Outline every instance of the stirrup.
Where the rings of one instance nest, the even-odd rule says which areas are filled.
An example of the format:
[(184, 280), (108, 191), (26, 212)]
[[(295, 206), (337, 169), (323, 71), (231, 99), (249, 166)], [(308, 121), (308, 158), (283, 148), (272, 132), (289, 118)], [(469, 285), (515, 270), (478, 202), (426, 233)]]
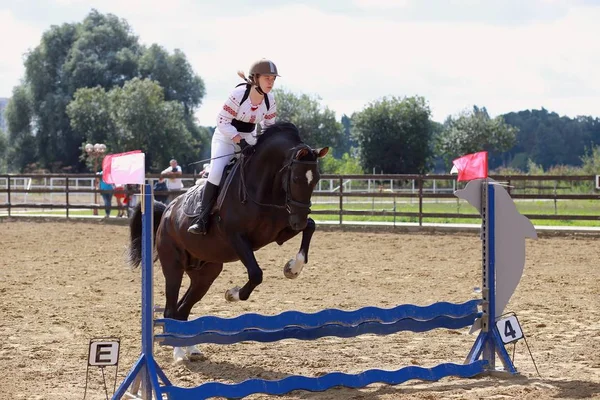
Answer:
[(207, 231), (207, 225), (208, 225), (207, 221), (203, 221), (201, 218), (197, 218), (187, 230), (188, 234), (189, 233), (200, 235), (206, 235)]

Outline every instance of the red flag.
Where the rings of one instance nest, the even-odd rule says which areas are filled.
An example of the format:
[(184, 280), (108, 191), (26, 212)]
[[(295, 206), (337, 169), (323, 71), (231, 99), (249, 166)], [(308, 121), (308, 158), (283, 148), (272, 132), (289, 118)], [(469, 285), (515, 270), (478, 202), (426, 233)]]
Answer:
[(124, 184), (143, 183), (144, 177), (144, 155), (140, 149), (128, 152), (115, 154), (110, 154), (105, 157), (102, 164), (103, 172), (103, 180), (109, 184)]
[(466, 181), (488, 177), (488, 153), (484, 151), (463, 156), (454, 160), (453, 161), (454, 167), (458, 172), (458, 176), (457, 181)]

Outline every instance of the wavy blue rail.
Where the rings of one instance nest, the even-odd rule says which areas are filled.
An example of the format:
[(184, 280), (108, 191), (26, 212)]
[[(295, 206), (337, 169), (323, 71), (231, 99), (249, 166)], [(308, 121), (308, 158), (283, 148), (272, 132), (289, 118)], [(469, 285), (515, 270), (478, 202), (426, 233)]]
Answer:
[(305, 390), (313, 392), (324, 391), (336, 386), (342, 386), (352, 388), (361, 388), (373, 383), (384, 383), (392, 385), (397, 385), (412, 379), (417, 379), (429, 381), (435, 381), (448, 376), (456, 376), (464, 378), (471, 377), (484, 372), (488, 361), (482, 360), (464, 365), (449, 363), (438, 365), (432, 368), (425, 368), (414, 366), (405, 367), (394, 371), (387, 371), (375, 369), (366, 371), (355, 375), (336, 372), (317, 377), (290, 376), (280, 380), (275, 381), (252, 379), (236, 384), (228, 384), (216, 382), (206, 383), (194, 388), (185, 388), (173, 386), (164, 387), (163, 392), (168, 394), (170, 400), (205, 399), (218, 396), (237, 399), (256, 393), (263, 393), (273, 395), (281, 395), (294, 390)]
[(267, 342), (272, 342), (285, 339), (312, 340), (328, 336), (342, 337), (347, 338), (370, 333), (381, 335), (386, 335), (402, 331), (423, 332), (438, 328), (458, 329), (472, 325), (476, 318), (480, 317), (482, 313), (474, 313), (464, 317), (456, 318), (441, 316), (428, 321), (421, 321), (407, 318), (393, 323), (366, 322), (356, 326), (330, 324), (315, 328), (290, 327), (275, 331), (263, 331), (255, 329), (248, 329), (241, 332), (232, 333), (212, 332), (204, 332), (193, 335), (163, 334), (156, 334), (155, 338), (161, 345), (172, 346), (188, 346), (205, 343), (220, 344), (232, 344), (244, 341)]
[(154, 324), (163, 326), (163, 334), (191, 336), (206, 332), (228, 334), (236, 334), (249, 329), (254, 329), (264, 331), (277, 331), (292, 327), (298, 327), (306, 329), (312, 329), (331, 324), (346, 326), (355, 326), (369, 322), (384, 324), (390, 324), (407, 318), (422, 321), (427, 321), (442, 316), (454, 318), (462, 318), (476, 313), (481, 300), (473, 300), (459, 304), (440, 302), (426, 306), (419, 306), (407, 304), (388, 309), (373, 307), (366, 307), (352, 311), (346, 311), (335, 309), (328, 309), (310, 314), (294, 311), (287, 311), (277, 315), (269, 316), (257, 314), (246, 314), (233, 318), (224, 318), (213, 316), (205, 316), (189, 321), (181, 321), (170, 319), (157, 319)]

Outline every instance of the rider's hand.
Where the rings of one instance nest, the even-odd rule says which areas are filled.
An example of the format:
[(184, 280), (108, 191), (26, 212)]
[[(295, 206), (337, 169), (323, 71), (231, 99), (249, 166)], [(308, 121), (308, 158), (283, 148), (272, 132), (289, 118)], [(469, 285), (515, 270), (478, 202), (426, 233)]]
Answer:
[(242, 139), (241, 135), (237, 134), (237, 135), (232, 138), (232, 139), (234, 143), (239, 144), (239, 143)]

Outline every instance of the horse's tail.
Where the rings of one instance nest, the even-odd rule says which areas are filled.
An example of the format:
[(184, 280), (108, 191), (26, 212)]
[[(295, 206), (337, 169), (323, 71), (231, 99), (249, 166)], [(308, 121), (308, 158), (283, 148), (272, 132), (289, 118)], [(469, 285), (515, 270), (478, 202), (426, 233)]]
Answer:
[[(128, 251), (128, 258), (129, 264), (133, 267), (139, 266), (142, 260), (142, 218), (141, 203), (138, 203), (135, 207), (129, 223), (130, 227), (130, 245)], [(166, 208), (166, 205), (160, 202), (155, 201), (154, 204), (153, 214), (154, 220), (153, 233), (156, 234), (160, 222), (163, 214)]]

